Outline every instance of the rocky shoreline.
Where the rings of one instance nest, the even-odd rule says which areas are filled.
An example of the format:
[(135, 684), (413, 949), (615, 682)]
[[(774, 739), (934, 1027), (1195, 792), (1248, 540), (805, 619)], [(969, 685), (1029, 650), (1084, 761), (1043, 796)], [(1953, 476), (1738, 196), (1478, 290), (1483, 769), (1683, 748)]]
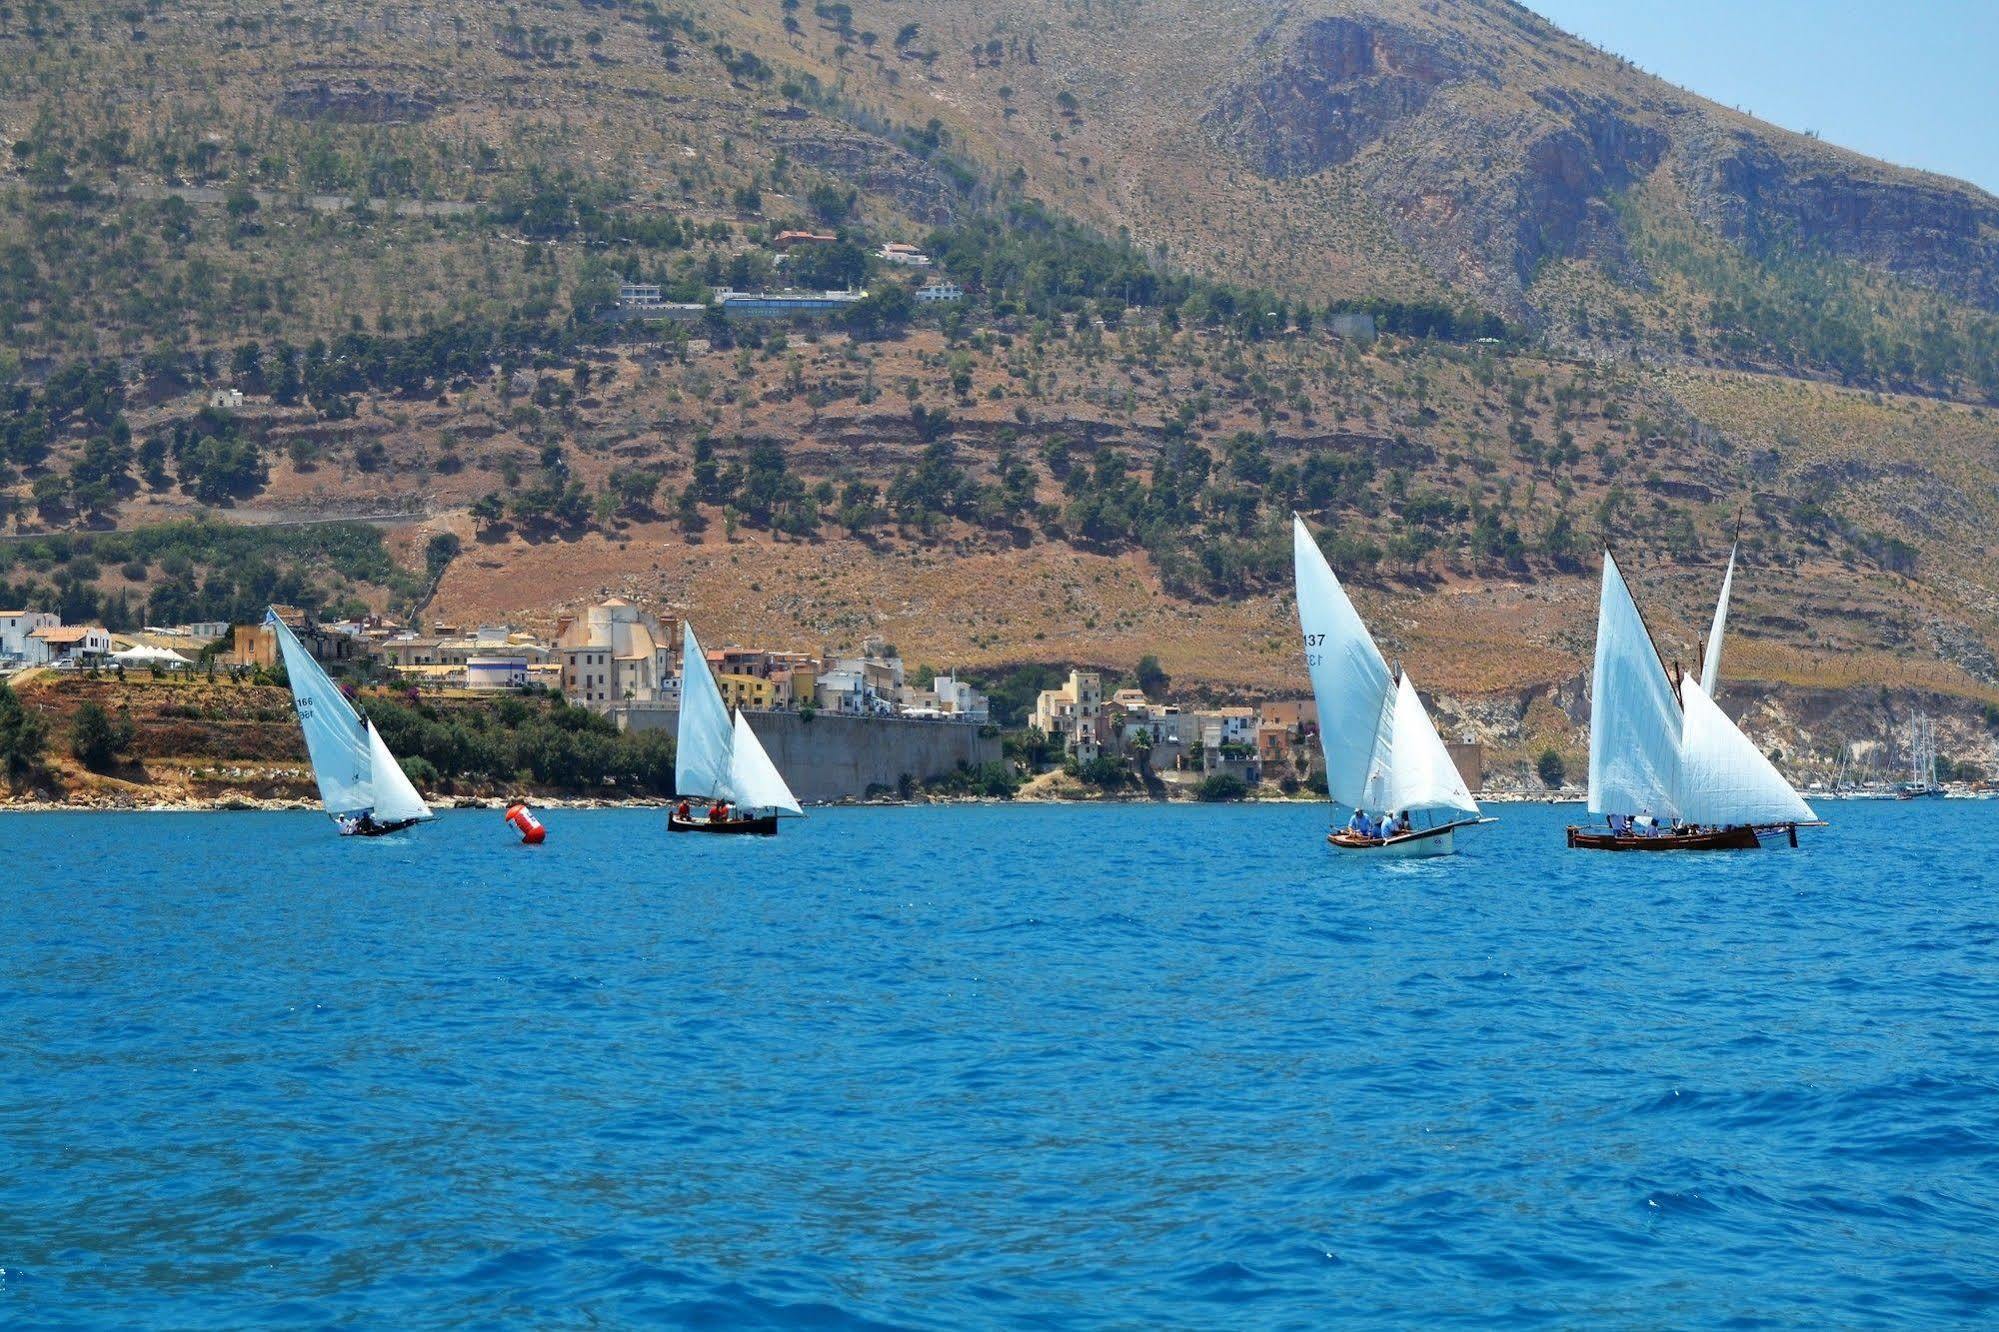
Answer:
[[(80, 793), (68, 798), (9, 797), (0, 800), (0, 813), (205, 813), (228, 812), (319, 812), (321, 804), (310, 798), (244, 796), (186, 797), (148, 801), (121, 794)], [(1009, 799), (980, 796), (915, 796), (911, 798), (850, 799), (811, 805), (807, 809), (854, 808), (889, 808), (925, 805), (1083, 804), (1197, 804), (1191, 797), (1162, 797), (1128, 792), (1080, 794), (1038, 792)], [(528, 803), (537, 810), (665, 809), (673, 802), (657, 797), (592, 797), (528, 796)], [(437, 810), (504, 810), (513, 797), (495, 796), (440, 797), (431, 801)], [(1566, 804), (1582, 802), (1580, 793), (1555, 797), (1504, 792), (1480, 793), (1477, 798), (1487, 804), (1529, 803)], [(1323, 804), (1324, 797), (1302, 792), (1293, 795), (1254, 793), (1237, 804)]]

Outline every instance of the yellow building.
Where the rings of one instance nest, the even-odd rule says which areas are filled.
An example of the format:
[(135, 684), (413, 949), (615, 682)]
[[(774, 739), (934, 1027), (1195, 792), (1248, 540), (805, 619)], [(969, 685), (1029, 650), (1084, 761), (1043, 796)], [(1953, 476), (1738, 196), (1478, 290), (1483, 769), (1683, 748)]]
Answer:
[(717, 673), (715, 677), (718, 688), (725, 702), (733, 708), (767, 712), (777, 706), (779, 687), (776, 681), (747, 674)]

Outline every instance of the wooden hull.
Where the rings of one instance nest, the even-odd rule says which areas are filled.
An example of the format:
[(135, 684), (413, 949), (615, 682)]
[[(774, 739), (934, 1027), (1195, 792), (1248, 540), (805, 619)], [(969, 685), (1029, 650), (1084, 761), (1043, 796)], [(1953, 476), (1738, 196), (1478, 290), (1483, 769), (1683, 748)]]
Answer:
[(1463, 824), (1450, 824), (1437, 828), (1416, 831), (1385, 840), (1363, 838), (1343, 830), (1330, 834), (1327, 841), (1336, 848), (1345, 851), (1374, 854), (1386, 858), (1425, 858), (1455, 854), (1455, 830)]
[(703, 833), (719, 835), (753, 835), (774, 836), (778, 830), (778, 821), (775, 815), (733, 820), (721, 823), (712, 823), (704, 818), (682, 820), (677, 814), (669, 813), (669, 831), (675, 833)]
[(1693, 832), (1665, 832), (1652, 836), (1624, 835), (1572, 826), (1568, 830), (1567, 845), (1573, 849), (1646, 852), (1667, 851), (1712, 851), (1753, 850), (1772, 845), (1797, 846), (1796, 826), (1787, 824), (1763, 828), (1741, 827)]

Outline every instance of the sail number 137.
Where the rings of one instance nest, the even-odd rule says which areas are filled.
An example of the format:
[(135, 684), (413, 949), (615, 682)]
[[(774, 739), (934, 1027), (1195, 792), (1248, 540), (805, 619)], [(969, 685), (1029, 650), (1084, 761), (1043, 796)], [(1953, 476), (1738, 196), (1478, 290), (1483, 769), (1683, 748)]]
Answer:
[(1322, 645), (1326, 637), (1325, 633), (1306, 633), (1303, 637), (1304, 644), (1306, 651), (1306, 662), (1308, 667), (1320, 665), (1321, 655), (1314, 650)]

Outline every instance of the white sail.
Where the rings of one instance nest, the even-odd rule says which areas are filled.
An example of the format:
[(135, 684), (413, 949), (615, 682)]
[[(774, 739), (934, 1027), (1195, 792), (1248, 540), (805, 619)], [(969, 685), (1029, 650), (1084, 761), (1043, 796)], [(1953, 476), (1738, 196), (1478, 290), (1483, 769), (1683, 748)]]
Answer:
[(741, 810), (786, 812), (802, 816), (802, 812), (794, 796), (768, 756), (742, 712), (738, 711), (735, 717), (729, 776), (732, 800)]
[(377, 823), (397, 823), (431, 818), (431, 811), (382, 739), (374, 723), (370, 720), (365, 723), (372, 761), (373, 817)]
[(1383, 807), (1396, 812), (1447, 809), (1473, 815), (1480, 812), (1407, 674), (1403, 674), (1397, 691), (1393, 719), (1393, 762), (1390, 768)]
[(728, 711), (690, 624), (683, 621), (681, 689), (676, 746), (676, 794), (734, 799), (730, 781), (730, 758), (733, 732)]
[(1380, 809), (1386, 804), (1386, 785), (1392, 766), (1392, 681), (1388, 667), (1304, 522), (1294, 515), (1294, 575), (1305, 654), (1318, 709), (1321, 745), (1325, 756), (1329, 795), (1344, 806)]
[(1682, 720), (1673, 687), (1613, 557), (1605, 551), (1592, 687), (1588, 809), (1593, 813), (1634, 814), (1646, 812), (1661, 818), (1678, 818), (1679, 760)]
[(1724, 580), (1711, 625), (1702, 666), (1701, 687), (1711, 701), (1716, 695), (1722, 649), (1736, 559), (1736, 548), (1732, 547)]
[(312, 656), (287, 626), (273, 614), (265, 618), (278, 640), (323, 806), (334, 816), (354, 815), (372, 808), (374, 802), (371, 783), (372, 761), (367, 730), (362, 720)]
[(1814, 822), (1817, 816), (1777, 770), (1690, 676), (1680, 688), (1684, 712), (1679, 794), (1680, 816), (1689, 822), (1720, 827)]

